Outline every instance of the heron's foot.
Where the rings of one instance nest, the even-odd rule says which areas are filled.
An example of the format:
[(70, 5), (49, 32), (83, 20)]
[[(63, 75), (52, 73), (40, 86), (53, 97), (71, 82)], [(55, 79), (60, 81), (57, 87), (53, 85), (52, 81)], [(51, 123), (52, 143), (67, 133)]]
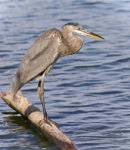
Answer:
[(56, 123), (56, 122), (49, 119), (45, 119), (44, 117), (44, 120), (48, 125), (52, 126), (52, 124), (56, 126), (58, 129), (59, 127), (58, 123)]
[(11, 94), (11, 99), (15, 102), (16, 102), (18, 98), (17, 94), (15, 95)]
[(46, 109), (43, 109), (44, 120), (47, 124), (51, 125), (51, 121), (50, 123), (48, 116)]
[(17, 102), (19, 100), (22, 95), (21, 91), (18, 91), (18, 92), (14, 94), (13, 92), (10, 92), (11, 100), (15, 102)]
[(50, 121), (58, 128), (59, 128), (59, 124), (56, 122), (52, 120)]
[(51, 126), (52, 126), (53, 123), (57, 128), (59, 128), (58, 124), (56, 122), (51, 120), (50, 118), (49, 120), (47, 113), (44, 113), (44, 121)]

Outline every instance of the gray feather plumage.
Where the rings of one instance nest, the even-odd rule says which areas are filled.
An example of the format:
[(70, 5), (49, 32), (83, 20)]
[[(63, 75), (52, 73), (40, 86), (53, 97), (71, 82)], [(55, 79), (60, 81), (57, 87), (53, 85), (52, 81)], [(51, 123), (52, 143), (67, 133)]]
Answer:
[(59, 41), (61, 40), (60, 36), (60, 31), (56, 30), (58, 29), (53, 29), (46, 32), (39, 37), (29, 49), (27, 53), (24, 57), (22, 61), (18, 70), (17, 70), (15, 78), (13, 80), (12, 86), (12, 90), (14, 94), (26, 83), (35, 78), (42, 73), (50, 66), (55, 63), (60, 54), (58, 50), (59, 46)]

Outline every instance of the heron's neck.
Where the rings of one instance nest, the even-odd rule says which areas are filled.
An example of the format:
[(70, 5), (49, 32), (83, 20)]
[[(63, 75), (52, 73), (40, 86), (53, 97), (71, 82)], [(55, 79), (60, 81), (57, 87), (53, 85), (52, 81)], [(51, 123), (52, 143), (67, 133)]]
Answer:
[(67, 44), (69, 48), (68, 50), (68, 54), (72, 54), (75, 53), (80, 50), (83, 44), (83, 40), (79, 37), (75, 35), (71, 32), (68, 32), (63, 30), (62, 32), (65, 40), (66, 40)]

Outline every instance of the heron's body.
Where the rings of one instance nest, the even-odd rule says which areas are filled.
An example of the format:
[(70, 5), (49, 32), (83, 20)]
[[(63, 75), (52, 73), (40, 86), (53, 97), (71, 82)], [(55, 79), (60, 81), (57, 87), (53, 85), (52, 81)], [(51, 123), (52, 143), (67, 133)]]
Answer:
[[(63, 34), (60, 30), (56, 29), (51, 29), (40, 36), (29, 49), (27, 53), (24, 57), (16, 74), (16, 78), (14, 82), (16, 82), (16, 86), (13, 86), (13, 90), (15, 94), (25, 83), (26, 83), (33, 79), (40, 79), (40, 77), (44, 72), (47, 76), (47, 74), (58, 58), (59, 58), (66, 55), (70, 55), (77, 52), (82, 47), (83, 41), (77, 37), (74, 37), (72, 43), (71, 35)], [(41, 50), (39, 51), (36, 50)]]
[[(42, 81), (43, 83), (44, 78), (55, 63), (57, 59), (64, 56), (73, 54), (80, 50), (83, 44), (83, 40), (77, 35), (73, 34), (73, 30), (77, 31), (79, 28), (79, 32), (82, 29), (80, 25), (76, 23), (69, 23), (64, 26), (62, 30), (59, 30), (55, 28), (53, 29), (51, 29), (43, 33), (34, 43), (29, 49), (23, 59), (18, 70), (17, 70), (15, 78), (13, 81), (12, 90), (13, 94), (15, 95), (19, 89), (31, 80), (36, 79), (40, 80), (39, 81), (38, 87), (40, 88), (40, 92), (38, 93), (41, 93), (40, 97), (41, 101), (45, 101), (44, 100), (42, 96), (43, 94), (42, 90), (43, 86)], [(94, 36), (98, 36), (98, 38), (103, 38), (95, 34)]]

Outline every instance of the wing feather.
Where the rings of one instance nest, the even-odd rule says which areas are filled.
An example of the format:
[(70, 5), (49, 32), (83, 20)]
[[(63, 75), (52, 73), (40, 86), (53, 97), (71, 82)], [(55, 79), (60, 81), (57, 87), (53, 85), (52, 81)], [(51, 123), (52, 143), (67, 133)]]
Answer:
[(22, 83), (26, 83), (34, 78), (38, 75), (43, 72), (51, 65), (56, 61), (59, 55), (59, 51), (58, 50), (59, 46), (59, 42), (61, 39), (61, 35), (60, 31), (56, 29), (52, 29), (40, 36), (30, 48), (25, 56), (22, 61), (20, 67), (18, 71), (20, 76), (20, 82)]

